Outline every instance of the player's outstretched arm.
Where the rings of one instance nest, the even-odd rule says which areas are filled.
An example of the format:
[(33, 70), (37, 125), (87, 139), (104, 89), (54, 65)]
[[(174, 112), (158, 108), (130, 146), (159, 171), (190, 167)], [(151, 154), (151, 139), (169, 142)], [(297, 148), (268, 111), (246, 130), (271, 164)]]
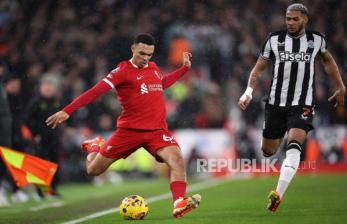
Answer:
[(188, 71), (191, 66), (191, 62), (192, 54), (188, 52), (184, 52), (182, 56), (182, 67), (175, 71), (163, 76), (162, 81), (163, 89), (167, 89), (168, 88), (172, 85), (181, 77)]
[(257, 80), (260, 75), (265, 69), (268, 66), (269, 62), (269, 61), (259, 57), (259, 58), (251, 72), (250, 75), (248, 82), (248, 85), (246, 90), (240, 98), (238, 103), (240, 108), (243, 110), (245, 110), (248, 106), (252, 99), (252, 94), (253, 90), (256, 86)]
[(60, 112), (57, 112), (48, 118), (47, 117), (46, 124), (48, 126), (52, 126), (52, 128), (54, 128), (58, 125), (66, 120), (70, 117), (70, 115), (63, 111), (58, 111)]
[(91, 88), (75, 99), (68, 105), (60, 111), (56, 113), (49, 117), (46, 121), (47, 126), (51, 126), (52, 124), (52, 128), (54, 128), (59, 124), (68, 119), (71, 114), (75, 111), (84, 106), (87, 105), (93, 101), (98, 97), (107, 91), (111, 89), (110, 85), (103, 80), (101, 80), (95, 85)]
[(326, 73), (331, 76), (335, 83), (337, 89), (335, 90), (334, 94), (330, 97), (329, 97), (328, 101), (331, 101), (336, 100), (336, 104), (333, 106), (344, 106), (345, 95), (346, 93), (346, 89), (341, 76), (337, 65), (334, 59), (329, 51), (326, 51), (322, 56), (322, 62)]

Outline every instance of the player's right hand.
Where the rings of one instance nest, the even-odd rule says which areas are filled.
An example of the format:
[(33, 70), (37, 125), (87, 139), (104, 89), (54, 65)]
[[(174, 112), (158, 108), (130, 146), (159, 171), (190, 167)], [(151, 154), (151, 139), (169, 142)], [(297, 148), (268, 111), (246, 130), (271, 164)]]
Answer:
[(240, 108), (243, 110), (245, 110), (248, 106), (252, 99), (252, 95), (245, 94), (247, 93), (245, 92), (240, 98), (238, 103)]
[(53, 129), (59, 124), (63, 122), (69, 118), (70, 117), (67, 113), (63, 111), (58, 111), (60, 112), (57, 112), (48, 118), (47, 117), (46, 124), (48, 126), (52, 126)]

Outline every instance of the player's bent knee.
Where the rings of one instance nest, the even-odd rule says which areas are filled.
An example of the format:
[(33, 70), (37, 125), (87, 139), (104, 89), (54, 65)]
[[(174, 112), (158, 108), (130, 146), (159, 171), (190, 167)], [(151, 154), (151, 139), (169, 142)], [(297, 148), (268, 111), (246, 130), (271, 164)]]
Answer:
[(262, 147), (263, 156), (266, 157), (270, 157), (276, 153), (276, 150), (274, 150)]

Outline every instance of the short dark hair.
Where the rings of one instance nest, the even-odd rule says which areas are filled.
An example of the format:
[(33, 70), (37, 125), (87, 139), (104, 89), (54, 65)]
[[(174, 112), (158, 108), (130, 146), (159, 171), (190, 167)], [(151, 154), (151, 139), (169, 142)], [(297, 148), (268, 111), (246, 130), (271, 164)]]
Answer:
[(155, 41), (154, 37), (151, 34), (145, 33), (141, 34), (140, 34), (136, 36), (133, 43), (136, 44), (141, 43), (149, 45), (155, 45)]
[(308, 15), (308, 10), (306, 6), (300, 3), (296, 3), (292, 4), (287, 7), (287, 11), (299, 11), (303, 14)]

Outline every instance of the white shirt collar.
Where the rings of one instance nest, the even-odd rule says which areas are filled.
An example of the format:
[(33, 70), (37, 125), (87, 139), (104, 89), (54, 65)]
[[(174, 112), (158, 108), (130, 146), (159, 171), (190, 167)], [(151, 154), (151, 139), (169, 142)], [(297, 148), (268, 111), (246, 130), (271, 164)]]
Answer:
[(287, 32), (288, 36), (294, 39), (298, 39), (305, 35), (306, 35), (306, 30), (303, 30), (305, 31), (301, 34), (297, 36), (293, 36)]
[[(131, 59), (128, 61), (136, 68), (140, 68), (138, 66), (133, 63)], [(148, 63), (143, 67), (144, 68), (148, 67)]]

